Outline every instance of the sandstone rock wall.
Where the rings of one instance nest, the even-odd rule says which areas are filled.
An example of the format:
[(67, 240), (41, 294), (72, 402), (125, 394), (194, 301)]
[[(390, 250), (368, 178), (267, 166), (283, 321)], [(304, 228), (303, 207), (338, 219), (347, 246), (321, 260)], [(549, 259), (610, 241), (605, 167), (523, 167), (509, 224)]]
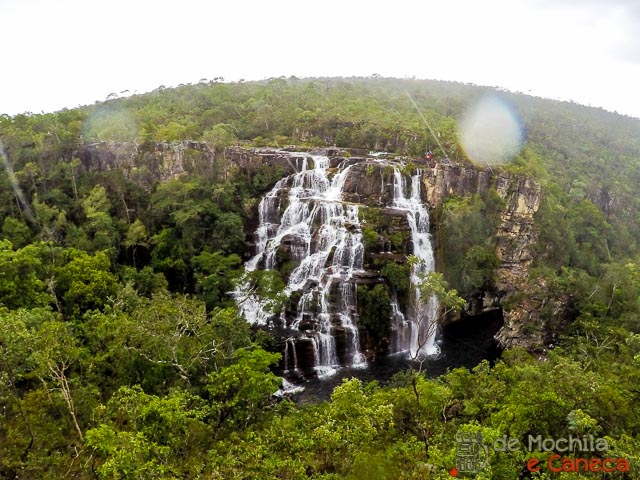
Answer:
[(499, 196), (505, 200), (505, 208), (501, 215), (501, 222), (498, 228), (496, 254), (501, 263), (497, 273), (497, 289), (504, 294), (512, 293), (524, 286), (528, 277), (529, 268), (533, 259), (531, 248), (538, 239), (534, 227), (534, 215), (539, 207), (541, 192), (540, 185), (529, 178), (520, 176), (494, 172), (489, 169), (480, 169), (472, 165), (456, 163), (446, 160), (429, 162), (424, 171), (423, 179), (426, 202), (432, 207), (437, 207), (450, 196), (455, 195), (481, 194), (494, 186)]

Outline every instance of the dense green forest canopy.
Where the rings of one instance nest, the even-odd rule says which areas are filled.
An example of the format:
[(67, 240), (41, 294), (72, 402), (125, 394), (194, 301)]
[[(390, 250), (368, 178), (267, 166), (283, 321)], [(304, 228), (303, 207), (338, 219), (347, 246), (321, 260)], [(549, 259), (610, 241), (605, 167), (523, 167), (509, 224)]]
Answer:
[[(480, 432), (491, 441), (500, 437), (594, 435), (609, 439), (609, 456), (630, 459), (633, 479), (639, 475), (640, 429), (640, 260), (640, 120), (592, 108), (458, 83), (386, 78), (314, 79), (277, 78), (259, 82), (202, 82), (54, 113), (0, 116), (1, 161), (0, 198), (0, 478), (449, 478), (456, 457), (456, 431)], [(570, 299), (573, 314), (558, 345), (534, 353), (510, 350), (493, 366), (483, 363), (472, 371), (458, 369), (431, 381), (415, 370), (398, 374), (387, 387), (350, 380), (334, 390), (331, 401), (302, 406), (272, 397), (280, 382), (271, 369), (278, 361), (268, 334), (245, 325), (228, 294), (241, 274), (260, 198), (279, 178), (279, 173), (265, 168), (249, 177), (225, 162), (225, 148), (236, 144), (259, 146), (332, 146), (385, 151), (416, 158), (430, 148), (437, 156), (467, 161), (456, 126), (467, 108), (487, 93), (502, 96), (522, 118), (527, 143), (510, 164), (495, 168), (532, 177), (541, 183), (544, 195), (535, 221), (539, 234), (533, 278), (548, 287), (547, 294)], [(135, 142), (142, 153), (153, 150), (157, 142), (204, 141), (216, 155), (212, 168), (150, 185), (137, 183), (117, 169), (86, 169), (77, 155), (86, 142)], [(463, 275), (465, 253), (487, 247), (492, 197), (451, 198), (443, 207), (445, 233), (453, 246), (440, 267), (454, 286), (470, 292), (495, 265), (484, 255), (474, 263), (475, 276)], [(549, 458), (550, 452), (492, 452), (490, 465), (478, 478), (522, 478), (527, 457)], [(255, 281), (275, 301), (280, 280), (276, 272)], [(582, 478), (582, 474), (550, 474), (547, 470), (535, 478)], [(412, 104), (412, 99), (435, 133), (442, 150)]]

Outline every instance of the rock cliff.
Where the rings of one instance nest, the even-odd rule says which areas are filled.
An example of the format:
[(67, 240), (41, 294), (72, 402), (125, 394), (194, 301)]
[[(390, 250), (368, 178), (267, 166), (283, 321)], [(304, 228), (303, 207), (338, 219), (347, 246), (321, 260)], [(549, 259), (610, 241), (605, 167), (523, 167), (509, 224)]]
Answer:
[(537, 239), (534, 227), (534, 215), (539, 207), (541, 192), (540, 185), (528, 178), (510, 174), (500, 173), (466, 164), (454, 163), (446, 159), (445, 161), (430, 161), (424, 171), (425, 199), (431, 207), (437, 207), (448, 197), (453, 195), (462, 196), (475, 193), (481, 194), (493, 186), (499, 195), (505, 202), (505, 207), (501, 215), (501, 221), (497, 231), (496, 253), (500, 263), (497, 274), (497, 288), (500, 294), (511, 294), (521, 289), (527, 281), (529, 268), (533, 259), (531, 249)]
[[(498, 332), (497, 339), (503, 347), (521, 346), (532, 349), (551, 341), (551, 325), (564, 315), (565, 303), (560, 300), (552, 301), (553, 305), (546, 305), (549, 294), (546, 285), (533, 281), (528, 276), (533, 259), (532, 248), (538, 240), (533, 216), (538, 210), (541, 197), (541, 185), (526, 177), (496, 172), (450, 161), (431, 161), (425, 171), (424, 179), (426, 196), (425, 200), (432, 206), (440, 205), (450, 195), (462, 196), (474, 193), (482, 193), (492, 186), (506, 203), (501, 215), (501, 220), (496, 233), (496, 255), (500, 262), (496, 274), (497, 278), (494, 292), (489, 292), (498, 298), (483, 298), (487, 308), (497, 304), (504, 310), (504, 327)], [(551, 312), (543, 318), (541, 312), (550, 308)]]
[(150, 190), (154, 184), (176, 178), (186, 172), (213, 170), (214, 160), (214, 153), (206, 143), (187, 141), (170, 143), (159, 143), (141, 146), (135, 143), (125, 142), (103, 142), (86, 144), (72, 154), (80, 160), (82, 168), (88, 171), (102, 171), (118, 169), (123, 173), (125, 177), (139, 184), (145, 189)]
[[(442, 159), (425, 160), (403, 158), (404, 163), (422, 171), (422, 199), (432, 211), (441, 205), (447, 198), (485, 192), (492, 186), (505, 203), (496, 235), (496, 255), (500, 262), (493, 291), (484, 293), (482, 311), (504, 308), (505, 325), (497, 337), (503, 346), (522, 345), (531, 348), (545, 339), (545, 322), (540, 317), (545, 287), (529, 283), (529, 271), (532, 261), (532, 247), (537, 239), (533, 220), (541, 198), (540, 186), (529, 178), (481, 168), (465, 163)], [(300, 170), (295, 147), (284, 149), (230, 147), (221, 155), (216, 156), (206, 143), (191, 142), (163, 143), (142, 146), (131, 143), (103, 142), (85, 145), (74, 154), (86, 170), (121, 170), (125, 176), (147, 189), (152, 189), (154, 184), (177, 177), (186, 172), (224, 173), (234, 170), (250, 178), (266, 170), (277, 176), (286, 176)], [(344, 201), (360, 204), (365, 228), (369, 233), (366, 259), (368, 273), (357, 279), (358, 283), (371, 285), (382, 281), (378, 270), (387, 262), (401, 263), (411, 248), (405, 217), (389, 206), (393, 193), (393, 170), (385, 159), (354, 150), (327, 148), (315, 152), (329, 156), (331, 168), (353, 165), (343, 188)], [(563, 306), (559, 303), (553, 310), (560, 313)]]

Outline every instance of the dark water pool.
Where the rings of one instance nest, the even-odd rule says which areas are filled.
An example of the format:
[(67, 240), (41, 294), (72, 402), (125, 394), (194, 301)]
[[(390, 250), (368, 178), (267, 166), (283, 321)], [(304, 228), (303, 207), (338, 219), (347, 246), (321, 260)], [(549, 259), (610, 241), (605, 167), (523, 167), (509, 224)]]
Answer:
[[(440, 348), (440, 354), (436, 357), (432, 357), (423, 362), (422, 367), (428, 377), (434, 378), (445, 373), (450, 369), (461, 367), (472, 368), (485, 359), (492, 362), (499, 358), (502, 351), (494, 337), (503, 324), (502, 310), (496, 310), (478, 315), (470, 316), (453, 323), (441, 327), (436, 340)], [(309, 380), (304, 383), (304, 391), (292, 395), (293, 399), (299, 403), (310, 403), (329, 399), (334, 388), (346, 378), (357, 378), (365, 382), (376, 380), (383, 385), (388, 383), (392, 376), (398, 372), (419, 365), (400, 354), (385, 357), (370, 363), (367, 369), (342, 368), (329, 378)]]

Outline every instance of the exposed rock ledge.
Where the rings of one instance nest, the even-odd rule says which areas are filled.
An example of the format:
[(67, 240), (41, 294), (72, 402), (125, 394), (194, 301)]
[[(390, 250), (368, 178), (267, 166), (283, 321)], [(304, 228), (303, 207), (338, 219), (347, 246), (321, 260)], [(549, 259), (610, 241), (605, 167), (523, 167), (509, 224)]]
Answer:
[(472, 165), (455, 163), (448, 161), (431, 161), (425, 169), (423, 179), (426, 200), (432, 207), (439, 206), (448, 196), (482, 193), (493, 185), (506, 204), (497, 233), (496, 253), (501, 263), (498, 272), (497, 288), (501, 294), (511, 294), (524, 287), (527, 281), (529, 269), (533, 259), (531, 249), (537, 240), (533, 217), (539, 207), (541, 192), (540, 185), (529, 178), (511, 174), (495, 173), (487, 169), (482, 170)]

